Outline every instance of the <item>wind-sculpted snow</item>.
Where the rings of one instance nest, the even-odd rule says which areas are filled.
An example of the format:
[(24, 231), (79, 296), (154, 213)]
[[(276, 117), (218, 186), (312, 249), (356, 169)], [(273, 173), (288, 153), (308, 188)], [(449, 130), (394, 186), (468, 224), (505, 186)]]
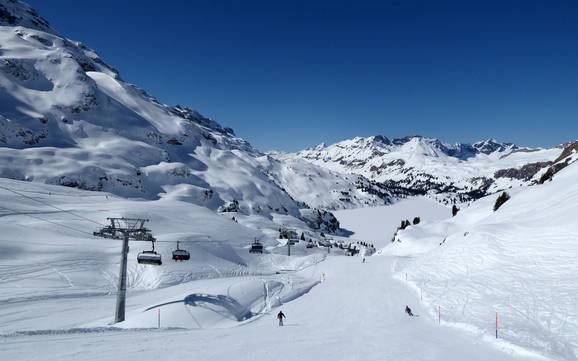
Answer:
[(578, 355), (578, 318), (577, 295), (578, 217), (578, 164), (572, 164), (554, 175), (551, 182), (527, 188), (510, 190), (511, 199), (494, 212), (495, 195), (484, 198), (461, 210), (456, 217), (439, 223), (414, 226), (398, 233), (397, 240), (387, 248), (386, 253), (412, 257), (404, 264), (399, 264), (398, 275), (401, 280), (407, 279), (416, 289), (423, 291), (423, 300), (433, 315), (441, 305), (443, 321), (458, 325), (473, 325), (478, 331), (488, 335), (493, 334), (495, 312), (499, 312), (501, 323), (500, 337), (510, 342), (545, 353), (557, 360), (575, 360)]

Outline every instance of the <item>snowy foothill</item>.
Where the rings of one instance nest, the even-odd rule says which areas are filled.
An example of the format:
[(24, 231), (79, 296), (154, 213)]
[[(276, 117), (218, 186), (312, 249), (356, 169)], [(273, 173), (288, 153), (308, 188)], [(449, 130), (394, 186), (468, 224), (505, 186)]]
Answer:
[(396, 277), (409, 284), (423, 296), (423, 302), (429, 314), (436, 314), (441, 307), (444, 321), (452, 325), (469, 329), (476, 334), (491, 337), (495, 332), (494, 320), (497, 311), (501, 323), (500, 337), (508, 342), (549, 355), (557, 360), (575, 360), (578, 354), (578, 297), (576, 292), (578, 268), (576, 261), (578, 253), (578, 186), (576, 182), (578, 175), (578, 164), (572, 164), (555, 175), (551, 182), (526, 188), (509, 190), (511, 198), (496, 211), (493, 210), (499, 194), (486, 197), (461, 210), (456, 217), (432, 225), (414, 226), (399, 232), (396, 241), (383, 252), (400, 257), (396, 267)]

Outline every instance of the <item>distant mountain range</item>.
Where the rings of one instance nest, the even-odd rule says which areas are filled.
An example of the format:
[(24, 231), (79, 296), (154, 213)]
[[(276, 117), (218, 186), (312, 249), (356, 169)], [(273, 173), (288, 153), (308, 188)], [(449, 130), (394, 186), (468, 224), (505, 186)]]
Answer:
[(446, 144), (437, 139), (415, 136), (393, 139), (379, 135), (365, 138), (359, 137), (329, 145), (321, 144), (316, 147), (284, 156), (289, 159), (302, 159), (330, 170), (338, 172), (361, 175), (389, 190), (394, 196), (413, 195), (429, 195), (447, 202), (458, 202), (469, 201), (505, 188), (532, 184), (562, 152), (563, 146), (546, 149), (519, 147), (511, 143), (503, 143), (490, 139), (472, 144)]

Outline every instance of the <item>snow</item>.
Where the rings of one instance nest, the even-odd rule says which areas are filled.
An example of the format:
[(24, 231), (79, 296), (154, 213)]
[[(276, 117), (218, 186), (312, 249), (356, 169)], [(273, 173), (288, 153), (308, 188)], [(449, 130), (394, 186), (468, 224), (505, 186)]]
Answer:
[[(366, 138), (357, 137), (327, 146), (319, 146), (284, 156), (289, 159), (301, 159), (335, 172), (361, 175), (376, 182), (388, 182), (414, 190), (421, 190), (430, 197), (462, 202), (465, 201), (455, 193), (459, 191), (464, 197), (469, 198), (468, 192), (481, 189), (485, 195), (514, 186), (531, 184), (528, 180), (522, 180), (511, 178), (498, 178), (494, 174), (501, 169), (519, 168), (527, 164), (554, 161), (562, 151), (562, 147), (545, 148), (520, 148), (508, 143), (503, 144), (490, 140), (472, 145), (466, 144), (445, 144), (438, 140), (416, 136), (390, 140), (381, 136), (374, 136)], [(485, 190), (486, 181), (493, 182)], [(434, 197), (434, 191), (444, 194)]]
[[(84, 191), (62, 187), (0, 179), (0, 185), (90, 219), (103, 222), (106, 216), (144, 216), (152, 219), (149, 226), (158, 240), (157, 248), (165, 258), (162, 267), (136, 265), (135, 254), (149, 246), (132, 242), (129, 257), (127, 321), (110, 327), (113, 314), (120, 245), (117, 241), (94, 238), (82, 231), (90, 232), (100, 227), (84, 219), (25, 198), (0, 188), (1, 209), (0, 268), (2, 272), (2, 312), (0, 316), (0, 358), (8, 360), (102, 360), (157, 359), (194, 357), (200, 360), (275, 360), (279, 359), (400, 360), (535, 360), (538, 356), (506, 344), (488, 340), (483, 336), (438, 324), (421, 304), (415, 291), (395, 278), (393, 273), (404, 258), (382, 255), (368, 257), (364, 264), (359, 257), (347, 257), (334, 248), (328, 255), (325, 248), (305, 249), (303, 244), (294, 245), (291, 258), (284, 255), (286, 247), (275, 238), (277, 225), (265, 216), (239, 214), (237, 224), (226, 214), (218, 214), (206, 208), (172, 199), (148, 200), (131, 200), (105, 193)], [(191, 261), (176, 263), (168, 259), (177, 239), (191, 254)], [(405, 209), (412, 214), (427, 207), (428, 199), (416, 199), (393, 205), (391, 209)], [(267, 253), (263, 255), (248, 254), (246, 246), (255, 235), (265, 242)], [(280, 309), (287, 315), (286, 327), (277, 328), (275, 316)], [(408, 303), (420, 317), (410, 319), (402, 311)], [(288, 215), (277, 215), (275, 221), (299, 225)], [(77, 229), (73, 230), (31, 217), (38, 217)], [(385, 209), (368, 208), (381, 216)], [(161, 329), (156, 329), (160, 310)], [(23, 348), (22, 344), (34, 344), (32, 348)]]
[[(317, 360), (321, 359), (344, 360), (381, 360), (385, 359), (406, 360), (536, 360), (541, 358), (533, 355), (523, 354), (507, 345), (472, 339), (468, 333), (438, 325), (422, 311), (416, 294), (391, 278), (392, 259), (384, 257), (370, 257), (369, 261), (362, 264), (357, 257), (332, 257), (315, 269), (301, 271), (298, 276), (315, 279), (323, 272), (326, 276), (325, 280), (299, 297), (252, 320), (231, 328), (159, 329), (135, 329), (131, 331), (105, 330), (98, 328), (82, 328), (68, 332), (23, 333), (4, 336), (2, 354), (5, 359), (34, 360), (72, 360), (81, 357), (86, 360), (102, 360), (107, 359), (126, 360), (138, 358), (142, 360), (191, 358), (202, 360)], [(194, 323), (191, 316), (182, 310), (187, 307), (200, 317), (199, 323), (205, 322), (218, 313), (176, 303), (173, 310), (166, 308), (161, 311), (161, 324), (166, 316), (171, 321), (175, 312), (183, 322)], [(156, 312), (142, 313), (142, 323), (156, 328)], [(287, 315), (286, 326), (277, 328), (275, 316), (280, 308)], [(402, 311), (406, 303), (411, 304), (419, 317), (410, 320)], [(230, 294), (238, 293), (241, 280), (234, 280)], [(22, 342), (34, 343), (34, 350), (22, 348)], [(262, 294), (246, 298), (259, 299)]]
[(341, 210), (333, 212), (340, 222), (341, 227), (353, 232), (353, 237), (373, 243), (378, 248), (386, 246), (391, 240), (402, 220), (409, 220), (411, 223), (415, 217), (420, 217), (421, 222), (431, 222), (441, 220), (449, 217), (452, 214), (450, 209), (428, 198), (422, 197), (414, 197), (416, 198), (403, 199), (389, 206), (385, 206), (345, 210)]
[[(74, 186), (82, 189), (104, 191), (125, 197), (141, 199), (169, 199), (185, 201), (215, 210), (226, 202), (237, 200), (240, 204), (240, 211), (246, 214), (263, 214), (272, 219), (272, 213), (298, 215), (298, 206), (293, 198), (270, 178), (257, 159), (261, 154), (232, 131), (188, 108), (167, 106), (134, 85), (124, 82), (116, 71), (101, 60), (94, 51), (77, 42), (70, 41), (42, 24), (26, 5), (17, 2), (6, 5), (17, 21), (0, 27), (1, 52), (0, 57), (0, 176), (40, 183)], [(33, 21), (38, 22), (39, 26), (27, 27)], [(338, 177), (328, 175), (330, 181)]]
[(394, 166), (388, 166), (392, 169), (384, 169), (380, 172), (376, 172), (372, 167), (380, 167), (393, 161), (404, 160), (404, 168), (413, 167), (420, 171), (442, 178), (448, 177), (458, 180), (465, 180), (470, 178), (484, 176), (491, 177), (495, 171), (506, 168), (518, 167), (529, 163), (554, 160), (561, 152), (562, 148), (540, 149), (524, 148), (520, 149), (502, 148), (488, 154), (480, 152), (466, 158), (448, 154), (448, 148), (452, 149), (452, 145), (442, 144), (439, 140), (420, 137), (409, 137), (393, 144), (378, 140), (374, 137), (363, 138), (357, 137), (351, 140), (347, 140), (328, 146), (305, 150), (293, 155), (310, 161), (315, 164), (323, 166), (335, 171), (358, 173), (375, 180), (382, 181), (404, 176), (404, 172), (397, 173), (398, 169)]
[(360, 189), (359, 185), (364, 183), (364, 178), (357, 175), (346, 175), (328, 170), (301, 159), (288, 157), (283, 154), (272, 154), (272, 156), (264, 156), (257, 159), (272, 178), (295, 199), (311, 207), (329, 209), (343, 209), (382, 205), (390, 202), (391, 198), (374, 195)]
[(183, 119), (169, 113), (164, 109), (156, 104), (150, 102), (136, 94), (134, 89), (124, 85), (112, 77), (104, 73), (98, 72), (87, 72), (86, 74), (95, 81), (99, 89), (111, 98), (122, 104), (148, 121), (153, 124), (158, 131), (165, 134), (176, 135), (180, 134), (183, 130), (181, 124)]
[[(152, 220), (147, 225), (157, 239), (156, 250), (162, 254), (165, 263), (161, 268), (136, 264), (136, 253), (150, 248), (150, 244), (132, 243), (128, 260), (129, 313), (175, 297), (196, 288), (182, 285), (195, 280), (257, 275), (266, 278), (273, 275), (269, 282), (285, 284), (273, 276), (280, 270), (298, 270), (307, 268), (323, 260), (327, 253), (322, 249), (311, 249), (305, 252), (305, 245), (294, 246), (293, 253), (302, 256), (291, 258), (284, 256), (286, 249), (276, 238), (278, 225), (266, 216), (250, 215), (236, 215), (237, 222), (232, 220), (230, 214), (218, 214), (204, 207), (172, 199), (148, 200), (129, 200), (106, 193), (82, 191), (69, 188), (9, 180), (0, 178), (0, 263), (2, 291), (0, 299), (4, 306), (0, 324), (0, 331), (81, 327), (97, 322), (97, 326), (107, 326), (112, 316), (110, 311), (116, 290), (120, 245), (119, 241), (92, 237), (92, 232), (100, 229), (108, 217), (143, 217)], [(171, 251), (176, 248), (176, 241), (191, 253), (191, 262), (174, 262), (170, 260)], [(248, 254), (247, 247), (256, 236), (267, 248), (266, 254), (259, 256)], [(287, 214), (284, 222), (313, 234), (301, 221)], [(219, 282), (208, 284), (199, 284), (196, 289), (219, 288)], [(278, 294), (281, 299), (292, 294), (286, 289)], [(263, 286), (260, 280), (255, 287), (260, 292)], [(295, 277), (291, 285), (298, 285), (300, 281)], [(278, 286), (271, 285), (271, 293)]]
[(405, 280), (417, 290), (422, 290), (424, 303), (430, 314), (435, 313), (438, 306), (442, 307), (446, 322), (463, 327), (466, 325), (480, 334), (492, 334), (495, 311), (500, 313), (502, 327), (501, 338), (525, 348), (536, 350), (559, 360), (575, 360), (578, 354), (578, 300), (576, 294), (578, 266), (575, 261), (578, 254), (577, 184), (578, 164), (572, 164), (554, 176), (553, 181), (546, 184), (508, 191), (512, 198), (494, 213), (493, 208), (497, 194), (484, 198), (461, 210), (456, 217), (436, 224), (411, 227), (397, 235), (399, 240), (386, 249), (385, 254), (404, 256), (406, 261), (399, 264), (396, 272), (398, 279)]
[[(2, 1), (2, 9), (14, 15), (0, 18), (0, 239), (0, 360), (147, 360), (193, 358), (201, 360), (503, 360), (576, 360), (578, 351), (577, 244), (578, 164), (569, 166), (544, 185), (507, 190), (513, 197), (496, 212), (491, 211), (497, 194), (474, 202), (451, 219), (449, 209), (431, 200), (437, 196), (428, 190), (425, 197), (395, 200), (391, 189), (368, 180), (389, 181), (408, 188), (436, 184), (466, 192), (477, 188), (497, 170), (556, 159), (562, 149), (528, 149), (490, 140), (472, 145), (450, 145), (419, 136), (390, 140), (380, 136), (354, 139), (293, 154), (263, 154), (228, 129), (188, 108), (167, 106), (134, 85), (124, 82), (115, 69), (104, 63), (93, 50), (59, 35), (27, 5), (17, 1)], [(162, 267), (144, 266), (135, 262), (138, 252), (150, 249), (150, 244), (131, 242), (128, 263), (127, 320), (112, 327), (121, 242), (92, 236), (111, 217), (148, 217), (147, 226), (158, 240), (155, 248), (163, 257)], [(291, 256), (286, 256), (288, 240), (278, 240), (279, 227), (287, 227), (320, 244), (364, 241), (383, 247), (375, 256), (360, 250), (367, 263), (335, 247), (306, 247), (303, 241), (291, 247)], [(169, 258), (177, 243), (192, 254), (189, 262), (174, 262)], [(340, 209), (334, 214), (348, 232), (322, 236), (337, 220), (323, 209)], [(500, 178), (489, 188), (491, 192), (530, 182)], [(390, 241), (402, 219), (421, 218), (421, 223), (400, 231)], [(256, 238), (265, 244), (265, 254), (250, 254), (247, 247)], [(502, 319), (501, 339), (495, 340), (492, 327), (496, 310)], [(275, 315), (281, 308), (288, 317), (286, 327), (276, 327)], [(410, 318), (402, 312), (408, 303), (420, 317)], [(221, 206), (238, 203), (238, 210)], [(442, 309), (441, 325), (435, 312)]]

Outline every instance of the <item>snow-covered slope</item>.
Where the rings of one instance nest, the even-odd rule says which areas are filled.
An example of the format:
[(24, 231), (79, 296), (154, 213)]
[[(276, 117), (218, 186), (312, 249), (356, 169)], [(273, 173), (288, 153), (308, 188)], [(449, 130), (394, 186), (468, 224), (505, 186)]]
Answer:
[(391, 240), (401, 222), (405, 220), (413, 221), (415, 217), (420, 217), (420, 223), (437, 221), (451, 217), (451, 209), (437, 202), (425, 197), (412, 197), (410, 198), (401, 200), (389, 205), (385, 206), (341, 210), (333, 212), (340, 222), (341, 227), (352, 232), (354, 237), (360, 239), (373, 243), (376, 247), (381, 248), (388, 244)]
[(473, 325), (477, 331), (492, 335), (496, 311), (501, 319), (500, 337), (510, 342), (543, 352), (558, 360), (575, 360), (578, 355), (578, 299), (577, 295), (578, 251), (578, 164), (574, 163), (557, 172), (551, 181), (543, 184), (509, 191), (511, 198), (496, 211), (492, 211), (498, 195), (492, 195), (475, 202), (452, 219), (434, 224), (410, 227), (398, 233), (397, 240), (386, 249), (386, 253), (413, 258), (398, 265), (398, 276), (423, 291), (423, 301), (433, 315), (441, 305), (443, 320), (461, 326)]
[(3, 1), (0, 22), (0, 41), (2, 48), (0, 55), (0, 177), (62, 185), (97, 191), (107, 191), (124, 196), (152, 199), (169, 196), (214, 209), (227, 202), (237, 200), (244, 213), (273, 212), (298, 215), (297, 204), (254, 163), (254, 157), (261, 154), (231, 131), (187, 108), (166, 106), (142, 90), (123, 81), (115, 70), (103, 62), (94, 51), (77, 42), (66, 39), (53, 30), (26, 5), (17, 1)]
[(562, 148), (542, 149), (520, 148), (510, 143), (499, 143), (492, 139), (473, 144), (445, 144), (438, 140), (416, 136), (390, 140), (381, 135), (365, 138), (358, 137), (328, 146), (323, 144), (288, 156), (303, 159), (331, 170), (345, 173), (362, 175), (370, 180), (378, 182), (395, 194), (402, 195), (428, 194), (445, 201), (468, 201), (510, 186), (527, 185), (538, 171), (548, 166), (561, 152)]
[[(287, 288), (299, 289), (298, 279), (319, 281), (321, 274), (327, 275), (325, 281), (317, 285), (305, 295), (261, 315), (239, 327), (223, 329), (200, 328), (193, 320), (198, 318), (201, 327), (208, 317), (201, 317), (213, 308), (213, 318), (222, 312), (221, 321), (232, 322), (222, 317), (230, 315), (215, 305), (204, 305), (198, 293), (205, 292), (225, 300), (232, 298), (241, 300), (250, 299), (254, 289), (242, 291), (249, 281), (262, 284), (260, 279), (223, 279), (208, 285), (204, 280), (187, 284), (189, 294), (161, 310), (161, 324), (167, 317), (173, 317), (169, 308), (180, 309), (178, 322), (193, 324), (195, 329), (150, 329), (122, 330), (90, 328), (17, 333), (3, 336), (0, 356), (7, 360), (39, 361), (44, 360), (133, 360), (137, 359), (141, 361), (186, 359), (223, 361), (227, 360), (254, 361), (300, 360), (305, 361), (333, 360), (454, 361), (535, 361), (544, 359), (523, 354), (501, 343), (483, 341), (459, 330), (439, 326), (419, 309), (419, 297), (391, 277), (391, 259), (383, 257), (372, 257), (363, 265), (357, 257), (330, 257), (327, 261), (293, 275), (284, 275), (296, 281), (293, 285), (286, 281)], [(140, 314), (142, 325), (156, 327), (156, 309)], [(421, 317), (409, 318), (402, 312), (405, 303), (413, 304), (416, 313), (421, 313)], [(277, 327), (275, 317), (280, 308), (287, 317), (284, 327)], [(225, 282), (230, 282), (228, 291)]]
[[(298, 215), (298, 208), (304, 205), (337, 209), (365, 205), (385, 204), (390, 201), (389, 194), (361, 177), (346, 177), (303, 162), (289, 161), (284, 164), (264, 156), (243, 139), (236, 137), (232, 129), (226, 128), (186, 107), (165, 105), (135, 86), (124, 82), (116, 70), (102, 61), (95, 52), (79, 42), (69, 40), (57, 33), (28, 6), (18, 1), (2, 1), (0, 21), (0, 41), (2, 48), (0, 55), (0, 177), (67, 186), (90, 190), (107, 191), (123, 196), (151, 199), (166, 197), (188, 201), (215, 210), (226, 203), (238, 200), (241, 213), (278, 213)], [(316, 175), (315, 182), (311, 182), (311, 175)]]
[[(419, 296), (391, 276), (400, 258), (385, 256), (368, 258), (363, 264), (359, 257), (345, 257), (339, 249), (305, 248), (301, 243), (293, 247), (291, 258), (285, 255), (286, 247), (276, 239), (276, 224), (266, 216), (236, 214), (236, 222), (227, 214), (218, 214), (200, 206), (166, 197), (156, 200), (131, 200), (101, 192), (93, 192), (52, 185), (0, 179), (0, 279), (2, 311), (0, 315), (0, 359), (37, 360), (118, 359), (160, 360), (191, 357), (204, 360), (277, 360), (282, 355), (301, 360), (381, 360), (385, 357), (397, 360), (537, 360), (505, 344), (484, 342), (482, 337), (438, 325), (419, 303)], [(135, 262), (136, 253), (151, 246), (134, 242), (130, 246), (127, 309), (127, 320), (116, 328), (109, 327), (113, 314), (120, 248), (119, 241), (94, 238), (91, 234), (107, 216), (144, 216), (151, 219), (149, 226), (158, 239), (157, 250), (164, 258), (162, 267), (140, 265)], [(177, 239), (191, 254), (191, 261), (179, 263), (169, 260)], [(267, 253), (263, 255), (248, 254), (247, 243), (257, 236), (266, 244)], [(310, 233), (304, 223), (291, 216), (274, 214), (274, 220)], [(409, 213), (422, 215), (423, 203), (407, 200), (400, 203)], [(288, 317), (285, 328), (275, 327), (275, 315), (281, 308)], [(403, 304), (410, 304), (421, 317), (412, 319), (403, 314)], [(157, 331), (159, 312), (161, 328)]]
[[(58, 186), (10, 180), (0, 178), (0, 286), (2, 290), (0, 298), (4, 311), (0, 317), (0, 328), (3, 332), (18, 330), (78, 327), (94, 323), (100, 327), (110, 323), (117, 284), (121, 241), (94, 237), (93, 232), (103, 227), (107, 217), (145, 217), (151, 221), (146, 225), (157, 239), (155, 250), (163, 256), (163, 265), (159, 267), (137, 264), (136, 257), (139, 251), (152, 249), (149, 243), (131, 242), (128, 263), (129, 318), (157, 302), (183, 294), (187, 289), (183, 284), (195, 280), (247, 276), (267, 277), (281, 271), (285, 272), (305, 268), (324, 259), (326, 251), (320, 248), (305, 249), (305, 244), (294, 245), (291, 258), (285, 256), (286, 246), (277, 240), (279, 223), (306, 233), (310, 239), (314, 235), (303, 221), (287, 215), (274, 214), (273, 220), (264, 215), (235, 214), (235, 220), (228, 214), (220, 214), (201, 206), (169, 198), (154, 200), (131, 200), (108, 193), (87, 191)], [(178, 240), (181, 248), (190, 251), (191, 259), (187, 262), (174, 262), (170, 258)], [(265, 245), (266, 251), (263, 255), (250, 254), (247, 247), (255, 237)], [(261, 292), (264, 285), (258, 280), (246, 286)], [(219, 287), (217, 282), (199, 287)], [(280, 285), (272, 281), (271, 290)], [(280, 297), (289, 293), (278, 290)], [(205, 328), (214, 323), (207, 320)]]
[(288, 157), (284, 154), (273, 153), (259, 158), (259, 162), (275, 182), (285, 189), (293, 198), (308, 206), (329, 209), (355, 208), (382, 205), (391, 203), (395, 198), (389, 190), (377, 183), (369, 181), (363, 176), (354, 174), (348, 175), (328, 170), (301, 159)]

